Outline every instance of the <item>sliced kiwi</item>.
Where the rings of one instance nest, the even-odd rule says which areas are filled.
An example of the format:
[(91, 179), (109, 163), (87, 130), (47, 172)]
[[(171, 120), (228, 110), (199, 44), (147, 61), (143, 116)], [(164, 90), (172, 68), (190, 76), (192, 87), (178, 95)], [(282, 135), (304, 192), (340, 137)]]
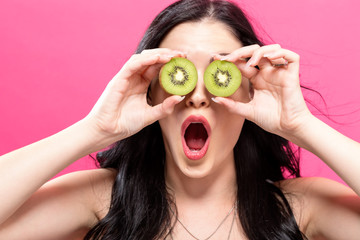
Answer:
[(242, 76), (240, 71), (234, 63), (226, 61), (214, 60), (206, 69), (204, 75), (204, 83), (208, 91), (212, 94), (216, 96), (222, 97), (226, 97), (231, 95), (240, 87), (241, 81)]
[(192, 62), (185, 58), (173, 58), (163, 66), (159, 74), (160, 84), (165, 91), (171, 94), (176, 95), (185, 95), (191, 92), (196, 86), (198, 77), (196, 67)]

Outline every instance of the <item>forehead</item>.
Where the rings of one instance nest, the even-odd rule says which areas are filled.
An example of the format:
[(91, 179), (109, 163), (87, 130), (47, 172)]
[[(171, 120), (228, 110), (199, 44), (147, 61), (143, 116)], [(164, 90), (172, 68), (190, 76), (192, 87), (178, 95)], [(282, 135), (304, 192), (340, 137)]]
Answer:
[(241, 43), (230, 30), (228, 26), (223, 23), (217, 21), (209, 20), (204, 20), (202, 21), (192, 22), (188, 22), (180, 24), (175, 27), (169, 32), (160, 45), (161, 48), (168, 48), (183, 51), (189, 53), (193, 51), (202, 51), (210, 53), (230, 53), (236, 49), (242, 47)]

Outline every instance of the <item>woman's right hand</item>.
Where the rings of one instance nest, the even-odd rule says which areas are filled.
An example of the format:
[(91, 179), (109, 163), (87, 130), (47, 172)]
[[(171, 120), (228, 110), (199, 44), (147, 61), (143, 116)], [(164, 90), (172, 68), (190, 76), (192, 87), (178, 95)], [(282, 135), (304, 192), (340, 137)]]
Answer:
[(153, 49), (149, 50), (145, 50), (140, 54), (135, 54), (126, 62), (122, 68), (108, 84), (105, 90), (87, 117), (88, 122), (92, 126), (109, 140), (107, 145), (132, 135), (139, 131), (146, 126), (166, 116), (172, 112), (175, 105), (184, 98), (180, 96), (171, 96), (164, 100), (164, 102), (155, 106), (150, 106), (147, 102), (147, 91), (150, 83), (159, 73), (161, 66), (167, 62), (173, 57), (185, 57), (184, 53), (168, 49)]

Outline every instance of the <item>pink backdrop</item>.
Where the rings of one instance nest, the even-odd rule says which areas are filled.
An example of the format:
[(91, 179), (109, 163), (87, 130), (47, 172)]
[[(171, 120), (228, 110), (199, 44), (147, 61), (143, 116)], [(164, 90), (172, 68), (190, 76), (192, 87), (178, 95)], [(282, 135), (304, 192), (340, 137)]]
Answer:
[[(55, 133), (79, 120), (87, 114), (100, 95), (107, 83), (134, 51), (143, 33), (154, 16), (173, 0), (152, 1), (146, 0), (131, 1), (69, 0), (54, 1), (44, 0), (13, 0), (0, 2), (0, 155)], [(326, 0), (302, 0), (292, 1), (274, 0), (270, 1), (254, 0), (238, 1), (252, 18), (255, 26), (267, 42), (277, 42), (301, 55), (301, 75), (302, 83), (321, 92), (327, 104), (327, 110), (318, 95), (305, 93), (315, 104), (331, 116), (332, 120), (319, 116), (323, 120), (346, 135), (360, 142), (360, 116), (359, 105), (360, 101), (359, 88), (360, 63), (358, 59), (360, 52), (360, 16), (358, 11), (360, 4), (357, 0), (332, 1)], [(324, 176), (340, 181), (337, 176), (313, 155), (304, 151), (302, 167), (303, 176)], [(94, 167), (92, 159), (85, 157), (64, 170), (60, 174)]]

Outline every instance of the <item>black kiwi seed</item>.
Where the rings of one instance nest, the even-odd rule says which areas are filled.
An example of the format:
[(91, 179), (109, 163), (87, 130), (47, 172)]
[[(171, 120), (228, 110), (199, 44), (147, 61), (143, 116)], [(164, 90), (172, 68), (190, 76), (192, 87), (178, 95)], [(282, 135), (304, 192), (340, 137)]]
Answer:
[[(189, 78), (189, 76), (187, 72), (184, 68), (177, 66), (175, 66), (174, 69), (174, 71), (170, 72), (169, 75), (171, 79), (171, 82), (176, 85), (184, 85)], [(176, 77), (176, 74), (182, 74), (181, 78), (180, 79), (182, 80), (178, 80)]]
[[(217, 69), (217, 70), (213, 75), (215, 83), (219, 86), (229, 87), (228, 86), (232, 78), (231, 73), (230, 75), (229, 71), (223, 71), (218, 68)], [(219, 77), (218, 77), (221, 73), (222, 77), (224, 75), (226, 75), (226, 79), (224, 83), (224, 81), (220, 81)]]

